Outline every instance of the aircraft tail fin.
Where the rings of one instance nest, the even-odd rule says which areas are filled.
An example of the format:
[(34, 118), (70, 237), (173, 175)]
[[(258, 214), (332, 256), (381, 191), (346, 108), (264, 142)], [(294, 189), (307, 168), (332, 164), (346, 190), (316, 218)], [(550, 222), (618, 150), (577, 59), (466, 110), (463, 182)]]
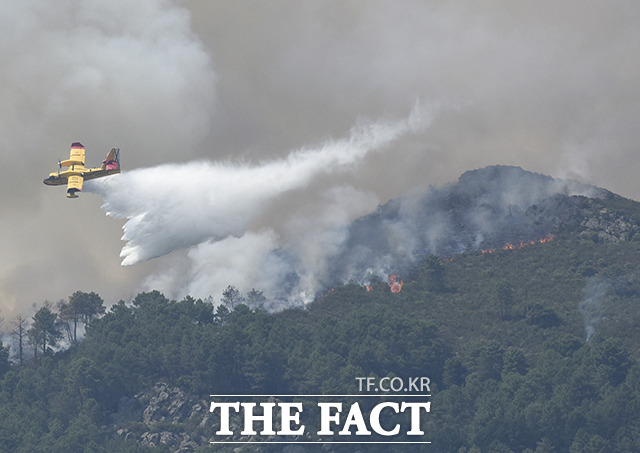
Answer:
[(119, 155), (119, 148), (112, 148), (108, 153), (104, 161), (103, 161), (101, 169), (106, 170), (117, 170), (120, 168)]

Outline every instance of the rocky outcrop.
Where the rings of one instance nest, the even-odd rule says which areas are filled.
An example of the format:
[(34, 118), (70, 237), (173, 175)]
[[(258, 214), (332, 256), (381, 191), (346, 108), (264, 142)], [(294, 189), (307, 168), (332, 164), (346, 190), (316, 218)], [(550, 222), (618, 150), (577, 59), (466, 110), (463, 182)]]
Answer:
[(151, 425), (165, 421), (173, 423), (178, 423), (183, 421), (191, 416), (192, 410), (189, 400), (184, 392), (180, 389), (176, 387), (171, 387), (167, 384), (163, 382), (159, 382), (153, 388), (151, 392), (144, 394), (138, 396), (138, 400), (146, 406), (142, 414), (142, 420), (144, 424)]
[(119, 403), (117, 413), (111, 415), (115, 434), (127, 440), (131, 439), (148, 446), (170, 446), (172, 453), (189, 453), (204, 445), (208, 445), (209, 441), (206, 437), (193, 435), (193, 428), (201, 425), (206, 419), (207, 413), (202, 402), (192, 399), (183, 391), (164, 382), (157, 382), (150, 391), (140, 393), (131, 398), (122, 398)]
[(601, 208), (598, 212), (586, 219), (583, 223), (584, 230), (579, 235), (586, 236), (603, 241), (615, 242), (632, 240), (635, 235), (640, 232), (639, 226), (626, 216), (607, 208)]
[(526, 223), (538, 226), (555, 234), (568, 234), (601, 242), (607, 242), (630, 241), (638, 238), (637, 234), (640, 233), (640, 224), (626, 213), (625, 209), (615, 209), (616, 203), (624, 200), (610, 193), (608, 197), (600, 199), (581, 196), (556, 195), (528, 208), (525, 214)]
[[(196, 451), (200, 447), (210, 445), (211, 438), (206, 434), (212, 434), (218, 421), (208, 410), (208, 402), (192, 398), (181, 389), (162, 381), (157, 383), (149, 390), (138, 394), (131, 398), (120, 399), (118, 412), (112, 415), (112, 427), (114, 434), (126, 440), (132, 440), (142, 445), (153, 447), (168, 447), (172, 453), (188, 453)], [(281, 451), (289, 453), (302, 453), (307, 450), (299, 445), (286, 445)], [(252, 436), (240, 436), (233, 439), (239, 441), (252, 441)], [(230, 427), (236, 432), (242, 428), (232, 421)], [(274, 436), (266, 436), (261, 440), (270, 441), (279, 440)], [(277, 402), (276, 398), (270, 397), (266, 402)], [(273, 427), (280, 429), (277, 420)]]

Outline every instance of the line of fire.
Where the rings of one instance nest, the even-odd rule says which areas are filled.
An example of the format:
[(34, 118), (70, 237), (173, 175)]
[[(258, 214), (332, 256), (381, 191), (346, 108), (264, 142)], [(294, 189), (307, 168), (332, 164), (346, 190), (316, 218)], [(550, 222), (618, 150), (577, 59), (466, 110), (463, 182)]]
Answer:
[[(537, 240), (532, 240), (528, 242), (520, 242), (517, 246), (511, 243), (507, 243), (504, 247), (498, 248), (485, 249), (480, 251), (481, 254), (492, 254), (500, 250), (512, 250), (521, 249), (527, 246), (540, 243), (541, 244), (547, 243), (553, 241), (554, 237), (552, 233), (547, 235)], [(404, 283), (397, 274), (390, 274), (388, 277), (388, 283), (391, 293), (400, 293)], [(369, 283), (363, 285), (367, 292), (373, 291), (373, 286)], [(455, 257), (451, 257), (443, 260), (449, 262), (454, 260)]]

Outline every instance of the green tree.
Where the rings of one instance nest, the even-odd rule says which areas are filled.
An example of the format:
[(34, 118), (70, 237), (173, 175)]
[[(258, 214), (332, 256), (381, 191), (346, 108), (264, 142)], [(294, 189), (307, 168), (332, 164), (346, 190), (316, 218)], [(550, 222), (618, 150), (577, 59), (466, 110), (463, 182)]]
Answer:
[(223, 291), (222, 295), (221, 302), (225, 305), (231, 310), (235, 308), (237, 304), (243, 303), (244, 299), (241, 294), (239, 290), (234, 286), (230, 285)]
[(66, 333), (68, 341), (71, 343), (77, 343), (77, 325), (80, 321), (79, 314), (72, 305), (62, 300), (60, 300), (57, 305), (58, 315), (59, 320), (62, 327)]
[(262, 309), (266, 301), (267, 300), (262, 291), (260, 291), (253, 289), (247, 293), (246, 300), (246, 304), (252, 308)]
[(537, 442), (535, 453), (556, 453), (556, 450), (552, 443), (547, 437), (543, 437), (540, 441)]
[(527, 365), (525, 356), (521, 349), (513, 348), (506, 351), (504, 355), (504, 362), (503, 373), (517, 373), (522, 375), (526, 374), (527, 370)]
[(514, 301), (514, 290), (512, 284), (508, 280), (504, 279), (498, 283), (496, 290), (496, 300), (495, 298), (496, 309), (501, 319), (506, 319), (510, 316), (512, 308)]
[(598, 369), (598, 373), (607, 377), (610, 384), (616, 386), (624, 381), (630, 366), (629, 353), (622, 348), (622, 340), (610, 338), (602, 339), (596, 337), (591, 343), (591, 353), (596, 365)]
[(75, 291), (69, 298), (68, 304), (61, 300), (58, 304), (59, 316), (67, 332), (70, 341), (77, 344), (77, 328), (79, 323), (88, 324), (95, 316), (106, 313), (102, 298), (95, 292), (86, 293), (79, 291)]
[(482, 340), (469, 343), (468, 347), (466, 367), (472, 371), (477, 372), (481, 380), (493, 379), (500, 380), (504, 362), (504, 351), (500, 344), (494, 340), (486, 341)]
[(426, 289), (433, 292), (443, 292), (446, 288), (444, 279), (445, 273), (445, 269), (437, 256), (433, 255), (429, 255), (424, 260), (421, 267), (421, 271), (424, 276), (426, 283)]
[(87, 324), (95, 317), (105, 313), (105, 309), (103, 300), (96, 292), (84, 293), (77, 290), (69, 299), (70, 304), (75, 305), (73, 304), (79, 305), (79, 312), (83, 323)]
[(587, 433), (584, 429), (579, 429), (569, 450), (570, 453), (604, 453), (609, 451), (613, 451), (610, 447), (610, 442), (595, 433), (594, 435)]
[(460, 359), (456, 357), (453, 357), (446, 360), (444, 364), (443, 373), (443, 384), (447, 387), (454, 385), (463, 385), (466, 371)]
[(56, 346), (58, 341), (62, 338), (62, 334), (57, 314), (51, 311), (47, 305), (45, 305), (38, 310), (33, 317), (32, 325), (28, 332), (28, 334), (34, 346), (34, 350), (37, 358), (37, 350), (39, 346), (43, 355), (45, 355), (47, 351), (47, 347), (52, 347)]
[(214, 323), (217, 324), (224, 324), (228, 317), (230, 313), (230, 312), (229, 308), (225, 305), (219, 305), (216, 309), (214, 316)]

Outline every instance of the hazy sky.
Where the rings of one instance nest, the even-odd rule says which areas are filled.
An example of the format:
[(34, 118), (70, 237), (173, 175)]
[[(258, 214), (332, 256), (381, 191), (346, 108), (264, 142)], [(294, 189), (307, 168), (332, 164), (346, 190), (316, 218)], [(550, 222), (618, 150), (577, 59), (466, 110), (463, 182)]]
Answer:
[[(292, 241), (312, 260), (314, 243), (326, 245), (322, 231), (368, 211), (394, 197), (454, 180), (465, 170), (498, 163), (595, 184), (628, 197), (640, 200), (638, 152), (640, 107), (640, 4), (635, 1), (484, 1), (276, 1), (62, 0), (0, 0), (0, 152), (2, 156), (0, 264), (0, 314), (9, 320), (19, 313), (29, 313), (32, 304), (65, 298), (77, 290), (98, 292), (108, 305), (156, 286), (168, 292), (169, 281), (180, 285), (173, 297), (185, 291), (206, 292), (241, 280), (236, 271), (255, 264), (248, 249), (273, 248)], [(163, 203), (148, 187), (176, 187), (168, 207), (178, 205), (177, 194), (187, 196), (202, 183), (189, 169), (209, 166), (232, 180), (228, 185), (207, 185), (211, 197), (228, 197), (229, 205), (250, 208), (215, 212), (221, 219), (260, 206), (231, 236), (195, 242), (174, 237), (185, 244), (169, 255), (121, 267), (122, 228), (126, 220), (105, 216), (103, 184), (75, 200), (66, 199), (64, 189), (41, 184), (76, 140), (86, 145), (88, 165), (97, 165), (112, 146), (120, 146), (123, 171), (138, 175), (156, 175), (143, 191), (117, 176), (118, 197), (126, 197), (130, 184), (138, 213), (144, 211), (147, 201), (157, 207)], [(271, 194), (266, 205), (241, 189), (252, 186), (253, 177), (305, 155), (322, 156), (332, 143), (344, 147), (347, 154), (358, 141), (358, 127), (406, 121), (418, 106), (429, 114), (422, 127), (380, 144), (374, 133), (364, 152), (346, 166), (318, 167), (303, 181)], [(212, 272), (218, 282), (208, 287), (179, 280), (186, 275), (201, 282)], [(234, 264), (224, 262), (233, 249)]]

